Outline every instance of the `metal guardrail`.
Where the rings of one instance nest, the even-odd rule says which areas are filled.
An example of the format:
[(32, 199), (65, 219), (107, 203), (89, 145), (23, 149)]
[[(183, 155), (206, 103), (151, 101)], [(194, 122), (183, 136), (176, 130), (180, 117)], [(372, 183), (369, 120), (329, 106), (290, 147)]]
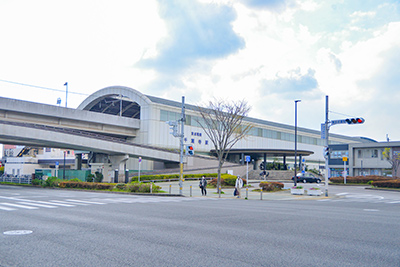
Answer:
[(32, 176), (30, 175), (14, 176), (6, 175), (2, 175), (0, 178), (0, 182), (6, 182), (22, 184), (31, 184), (32, 182)]

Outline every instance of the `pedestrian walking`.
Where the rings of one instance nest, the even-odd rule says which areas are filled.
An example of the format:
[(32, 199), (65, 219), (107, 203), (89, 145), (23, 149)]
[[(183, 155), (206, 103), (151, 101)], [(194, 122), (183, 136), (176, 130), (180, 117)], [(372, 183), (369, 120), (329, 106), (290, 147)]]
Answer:
[(207, 182), (204, 176), (203, 175), (200, 181), (199, 186), (201, 190), (202, 196), (206, 196), (207, 194), (206, 188), (207, 186)]
[(235, 188), (237, 191), (237, 198), (240, 198), (241, 196), (241, 189), (243, 186), (243, 180), (239, 177), (241, 176), (237, 176), (237, 178), (235, 184)]

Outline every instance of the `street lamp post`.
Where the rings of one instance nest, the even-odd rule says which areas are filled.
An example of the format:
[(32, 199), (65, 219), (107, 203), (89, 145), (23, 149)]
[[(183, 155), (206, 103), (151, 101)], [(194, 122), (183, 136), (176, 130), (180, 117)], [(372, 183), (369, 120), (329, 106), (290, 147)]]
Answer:
[(302, 101), (300, 100), (296, 100), (294, 101), (295, 103), (295, 153), (294, 170), (294, 186), (298, 185), (297, 184), (297, 151), (297, 103)]
[(67, 107), (67, 103), (68, 91), (68, 82), (65, 82), (64, 86), (66, 86), (66, 94), (65, 107)]

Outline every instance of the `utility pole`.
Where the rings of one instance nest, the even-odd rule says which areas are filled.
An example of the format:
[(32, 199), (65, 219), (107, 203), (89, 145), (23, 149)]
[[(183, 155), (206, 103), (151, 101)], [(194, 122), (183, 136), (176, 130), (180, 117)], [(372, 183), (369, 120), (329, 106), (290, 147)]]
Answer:
[[(182, 104), (181, 117), (179, 120), (173, 121), (166, 121), (166, 122), (170, 127), (172, 131), (171, 134), (175, 137), (179, 137), (180, 139), (180, 173), (179, 186), (179, 190), (180, 194), (182, 194), (183, 182), (183, 161), (184, 141), (184, 124), (186, 120), (185, 119), (185, 106), (184, 102), (185, 98), (186, 97), (182, 96)], [(179, 127), (179, 123), (181, 123), (181, 130), (179, 133), (178, 125)]]
[(179, 179), (180, 194), (182, 194), (183, 182), (183, 159), (184, 141), (184, 132), (185, 114), (185, 106), (184, 104), (185, 98), (186, 97), (182, 96), (182, 101), (181, 120), (180, 119), (181, 123), (180, 144), (180, 181)]
[(329, 114), (329, 108), (328, 103), (329, 105), (328, 95), (326, 95), (326, 100), (325, 119), (325, 145), (326, 149), (328, 152), (326, 153), (325, 154), (325, 195), (327, 198), (328, 194), (328, 190), (329, 176)]
[[(330, 126), (336, 125), (339, 124), (347, 124), (351, 125), (362, 124), (365, 122), (365, 119), (361, 117), (349, 118), (329, 121), (329, 116), (328, 118), (329, 110), (329, 105), (328, 96), (326, 96), (325, 122), (324, 124), (321, 124), (321, 138), (326, 140), (325, 141), (324, 153), (325, 161), (325, 196), (328, 196), (329, 171), (329, 160), (330, 156), (329, 145), (329, 130)], [(346, 171), (346, 169), (344, 166), (344, 171)], [(362, 160), (361, 163), (362, 165)]]
[(297, 186), (297, 103), (302, 101), (300, 100), (296, 100), (294, 101), (295, 103), (295, 151), (294, 168), (294, 186)]
[(67, 103), (68, 91), (68, 82), (65, 82), (64, 86), (66, 86), (66, 94), (65, 107), (67, 107)]

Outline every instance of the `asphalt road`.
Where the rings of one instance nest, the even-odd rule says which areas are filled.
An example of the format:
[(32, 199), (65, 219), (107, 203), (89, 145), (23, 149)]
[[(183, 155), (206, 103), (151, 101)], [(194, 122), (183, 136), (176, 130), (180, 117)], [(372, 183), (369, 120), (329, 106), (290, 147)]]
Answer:
[(357, 187), (331, 187), (330, 192), (335, 194), (334, 198), (267, 200), (222, 199), (207, 197), (156, 197), (29, 188), (0, 185), (0, 266), (192, 266), (400, 266), (400, 193), (367, 190)]

